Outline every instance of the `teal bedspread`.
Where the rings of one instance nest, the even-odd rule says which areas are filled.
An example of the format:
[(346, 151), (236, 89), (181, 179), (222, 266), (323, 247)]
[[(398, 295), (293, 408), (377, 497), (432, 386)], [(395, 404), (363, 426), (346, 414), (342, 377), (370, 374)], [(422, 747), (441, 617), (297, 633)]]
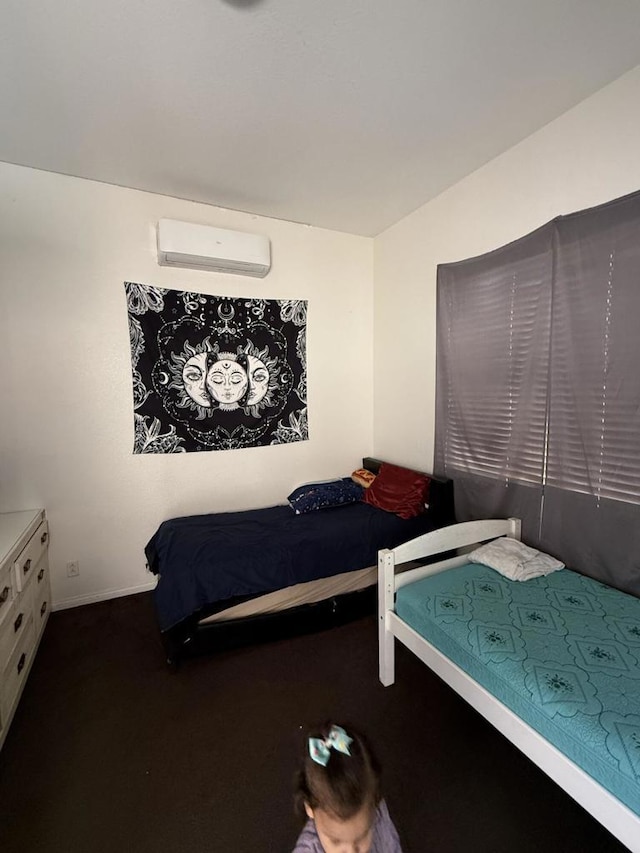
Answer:
[(483, 565), (468, 564), (402, 587), (397, 593), (396, 610), (400, 617), (636, 813), (640, 815), (640, 600), (566, 569), (525, 582), (511, 581)]

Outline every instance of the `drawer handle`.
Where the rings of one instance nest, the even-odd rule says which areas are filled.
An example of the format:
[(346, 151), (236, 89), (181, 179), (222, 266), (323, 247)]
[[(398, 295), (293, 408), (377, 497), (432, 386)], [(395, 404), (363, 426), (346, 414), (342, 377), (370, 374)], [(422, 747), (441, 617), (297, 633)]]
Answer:
[(10, 592), (10, 588), (6, 585), (5, 587), (0, 594), (0, 606), (6, 602), (8, 598)]
[(25, 563), (23, 567), (23, 573), (26, 574), (30, 571), (32, 561), (30, 557)]
[(17, 667), (17, 671), (19, 675), (24, 667), (26, 660), (26, 653), (23, 652), (18, 662)]
[(23, 621), (24, 614), (21, 612), (16, 619), (14, 623), (14, 633), (17, 633)]
[(44, 601), (41, 606), (40, 613), (41, 617), (44, 616), (45, 613), (47, 609), (47, 603), (48, 602)]
[(43, 579), (45, 572), (44, 568), (42, 568), (39, 573), (38, 572), (37, 579), (38, 583)]
[(43, 544), (47, 541), (48, 536), (48, 532), (46, 530), (42, 535), (40, 540), (42, 545)]

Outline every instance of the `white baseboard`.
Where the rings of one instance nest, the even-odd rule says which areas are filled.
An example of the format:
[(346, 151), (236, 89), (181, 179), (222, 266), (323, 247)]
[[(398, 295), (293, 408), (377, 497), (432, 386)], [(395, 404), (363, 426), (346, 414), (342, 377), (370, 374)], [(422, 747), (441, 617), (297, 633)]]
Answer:
[(123, 589), (109, 590), (98, 593), (84, 595), (57, 601), (52, 605), (52, 611), (57, 611), (67, 609), (111, 599), (135, 594), (152, 590), (156, 587), (157, 581), (154, 580), (137, 586)]

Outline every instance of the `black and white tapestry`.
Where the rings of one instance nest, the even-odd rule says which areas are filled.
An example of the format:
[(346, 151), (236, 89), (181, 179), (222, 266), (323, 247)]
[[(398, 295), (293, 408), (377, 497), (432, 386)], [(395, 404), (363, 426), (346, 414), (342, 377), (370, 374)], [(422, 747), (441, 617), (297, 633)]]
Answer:
[(135, 431), (134, 453), (169, 453), (243, 448), (308, 440), (306, 357), (306, 300), (273, 300), (220, 297), (125, 282), (129, 323), (132, 366)]

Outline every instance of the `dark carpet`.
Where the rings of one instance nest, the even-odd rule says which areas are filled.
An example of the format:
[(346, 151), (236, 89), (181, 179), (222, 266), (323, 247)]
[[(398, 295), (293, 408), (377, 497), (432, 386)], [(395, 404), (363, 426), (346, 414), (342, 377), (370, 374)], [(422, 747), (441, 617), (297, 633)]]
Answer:
[(139, 595), (52, 614), (0, 760), (0, 850), (4, 853), (112, 853), (129, 850), (138, 853), (287, 853), (293, 846), (300, 826), (292, 810), (292, 782), (297, 763), (300, 725), (331, 718), (357, 724), (372, 739), (383, 765), (384, 792), (407, 853), (470, 851), (477, 853), (539, 853), (543, 851), (620, 853), (624, 848), (406, 650), (398, 649), (395, 686), (383, 689), (378, 680), (376, 619), (371, 617), (315, 634), (227, 651), (185, 662), (177, 672), (168, 671), (154, 622), (150, 595)]

